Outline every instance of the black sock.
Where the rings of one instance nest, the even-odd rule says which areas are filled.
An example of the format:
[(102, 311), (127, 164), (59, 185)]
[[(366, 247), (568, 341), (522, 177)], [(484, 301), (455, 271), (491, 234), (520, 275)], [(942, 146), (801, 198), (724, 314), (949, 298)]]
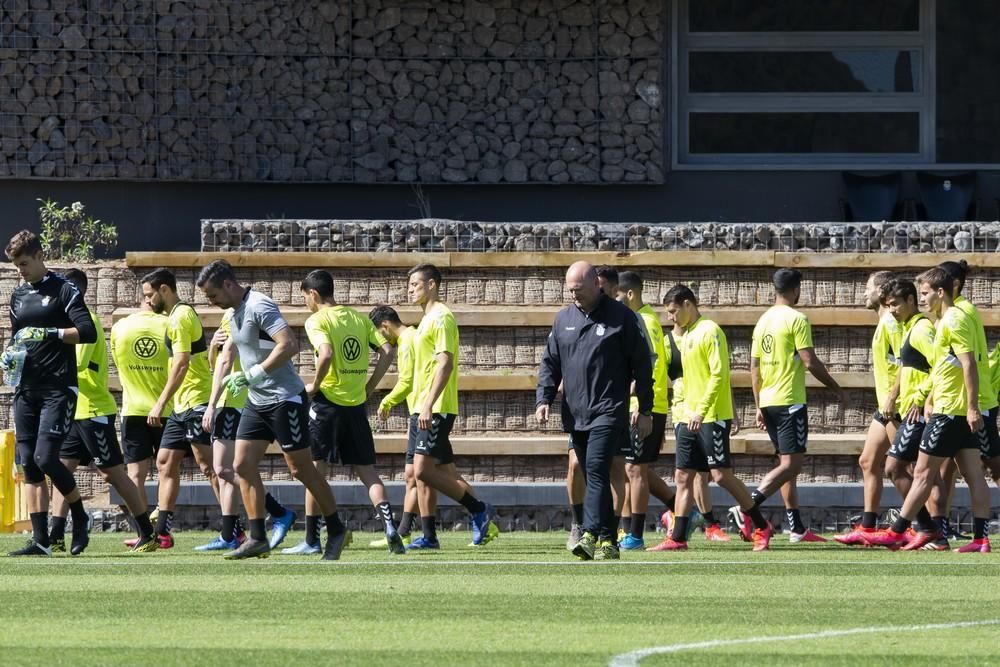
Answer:
[(172, 523), (173, 511), (161, 510), (159, 511), (155, 530), (157, 534), (165, 535), (170, 533)]
[(919, 524), (920, 529), (924, 531), (929, 531), (933, 530), (936, 523), (925, 507), (921, 507), (916, 516), (916, 523)]
[(717, 524), (718, 522), (714, 514), (713, 510), (709, 510), (701, 513), (705, 523), (707, 526), (711, 526)]
[(485, 511), (485, 503), (478, 500), (470, 494), (467, 491), (459, 502), (468, 510), (470, 514), (476, 514)]
[(249, 519), (250, 533), (250, 539), (261, 541), (266, 541), (267, 537), (265, 527), (265, 519), (261, 518), (262, 519)]
[(753, 523), (755, 528), (763, 530), (767, 529), (768, 523), (764, 517), (759, 507), (755, 506), (745, 513), (749, 515)]
[(933, 519), (939, 527), (939, 529), (945, 538), (947, 538), (951, 532), (950, 527), (950, 522), (948, 517), (942, 516), (934, 516)]
[(383, 501), (376, 506), (377, 511), (379, 516), (383, 522), (386, 533), (390, 535), (398, 532), (397, 531), (394, 521), (390, 504), (386, 501)]
[(754, 507), (758, 507), (763, 504), (768, 497), (758, 490), (756, 490), (751, 493), (751, 498), (754, 504)]
[(402, 514), (400, 523), (396, 531), (403, 537), (410, 535), (412, 528), (413, 514), (405, 511)]
[[(615, 525), (616, 528), (624, 531), (630, 529), (630, 519), (625, 517), (618, 515), (614, 518), (616, 518)], [(617, 536), (617, 530), (613, 531)]]
[(234, 532), (234, 537), (238, 536), (244, 532), (244, 527), (241, 519), (238, 515), (235, 517)]
[(48, 512), (35, 512), (30, 514), (30, 519), (32, 527), (33, 537), (35, 542), (44, 547), (49, 547), (50, 543), (48, 529)]
[(436, 524), (436, 517), (432, 516), (425, 516), (420, 518), (422, 522), (423, 536), (428, 540), (433, 541), (437, 541)]
[(671, 535), (672, 539), (676, 542), (687, 543), (687, 528), (689, 520), (689, 516), (675, 516), (673, 528)]
[(51, 527), (49, 533), (50, 541), (55, 542), (63, 540), (65, 536), (65, 529), (67, 521), (65, 517), (56, 516), (54, 515), (51, 521)]
[(644, 514), (632, 514), (630, 518), (630, 529), (629, 531), (632, 536), (638, 539), (643, 539), (646, 515)]
[(138, 533), (140, 538), (146, 538), (152, 536), (154, 532), (149, 516), (149, 512), (147, 511), (138, 516), (134, 517)]
[(74, 526), (84, 526), (87, 520), (87, 513), (82, 500), (78, 500), (72, 503), (69, 503), (70, 512), (74, 522)]
[(989, 518), (983, 518), (973, 517), (973, 538), (977, 540), (986, 538), (988, 533), (988, 528)]
[(877, 524), (877, 518), (878, 514), (875, 512), (863, 512), (862, 517), (861, 523), (861, 527), (865, 529), (875, 529)]
[(325, 517), (327, 531), (328, 537), (333, 537), (338, 536), (344, 533), (346, 529), (339, 516), (337, 511), (334, 511), (333, 513)]
[(582, 525), (583, 521), (584, 511), (584, 504), (572, 504), (573, 522), (578, 525)]
[(320, 544), (320, 521), (321, 517), (318, 515), (306, 515), (306, 519), (305, 540), (308, 545), (318, 547)]
[(911, 526), (911, 521), (900, 516), (899, 516), (892, 525), (891, 530), (895, 533), (900, 534), (905, 533), (907, 529)]
[(676, 494), (670, 497), (669, 501), (665, 503), (666, 509), (672, 512), (674, 511), (675, 506)]
[(793, 509), (786, 509), (786, 518), (789, 525), (790, 531), (798, 534), (802, 534), (806, 532), (806, 527), (802, 521), (799, 508)]
[(237, 515), (223, 515), (222, 520), (221, 539), (227, 542), (232, 542), (235, 538), (235, 528), (237, 519)]
[(284, 516), (288, 510), (281, 504), (268, 492), (265, 496), (265, 507), (268, 514), (273, 518), (280, 518)]

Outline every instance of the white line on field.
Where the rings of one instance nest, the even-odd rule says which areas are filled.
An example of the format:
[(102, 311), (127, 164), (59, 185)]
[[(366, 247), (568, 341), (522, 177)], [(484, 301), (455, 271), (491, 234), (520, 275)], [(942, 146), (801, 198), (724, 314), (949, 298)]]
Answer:
[(802, 640), (820, 640), (830, 638), (855, 635), (934, 630), (945, 630), (972, 627), (1000, 625), (1000, 619), (904, 626), (863, 627), (801, 634), (758, 637), (728, 640), (715, 640), (692, 643), (678, 644), (640, 649), (615, 656), (609, 663), (609, 667), (637, 667), (644, 658), (656, 655), (727, 646)]
[[(364, 561), (342, 560), (328, 563), (319, 559), (303, 560), (290, 560), (280, 557), (265, 559), (248, 559), (248, 561), (265, 566), (290, 565), (306, 565), (367, 567), (372, 566), (508, 566), (512, 565), (536, 567), (666, 567), (735, 565), (751, 567), (769, 565), (837, 565), (885, 567), (944, 567), (948, 568), (990, 566), (1000, 567), (1000, 561), (969, 560), (928, 562), (914, 561), (903, 562), (847, 561), (836, 560), (828, 561), (760, 561), (738, 560), (710, 561), (620, 561), (600, 563), (580, 561), (459, 560), (439, 560), (419, 557), (399, 558), (382, 561)], [(32, 565), (98, 567), (118, 567), (130, 565), (185, 566), (215, 562), (231, 562), (211, 557), (151, 559), (138, 556), (124, 556), (92, 561), (78, 558), (16, 559), (0, 560), (0, 568), (4, 562), (19, 565)]]

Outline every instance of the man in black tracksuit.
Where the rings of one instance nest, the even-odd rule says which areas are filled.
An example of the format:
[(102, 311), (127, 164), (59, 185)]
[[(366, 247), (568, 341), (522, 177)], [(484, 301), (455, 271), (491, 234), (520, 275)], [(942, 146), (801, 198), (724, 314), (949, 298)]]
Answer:
[(572, 552), (583, 560), (619, 558), (610, 487), (611, 465), (621, 440), (627, 437), (630, 421), (628, 408), (631, 384), (638, 400), (638, 411), (630, 417), (641, 441), (651, 431), (652, 389), (652, 366), (647, 342), (635, 316), (626, 306), (605, 295), (600, 289), (595, 269), (587, 262), (576, 262), (566, 273), (566, 286), (575, 301), (557, 313), (540, 365), (536, 401), (536, 420), (544, 425), (548, 420), (549, 410), (561, 381), (564, 387), (561, 413), (563, 430), (570, 434), (571, 443), (586, 472), (587, 483), (584, 513), (584, 534)]
[[(26, 546), (9, 554), (13, 556), (51, 556), (48, 533), (48, 490), (44, 480), (47, 475), (69, 504), (74, 524), (71, 552), (74, 556), (85, 549), (89, 540), (90, 517), (85, 510), (73, 476), (59, 459), (60, 447), (74, 421), (77, 392), (77, 379), (75, 345), (94, 343), (97, 339), (97, 332), (83, 298), (73, 284), (46, 269), (40, 242), (36, 234), (23, 230), (14, 236), (6, 248), (6, 255), (18, 270), (24, 282), (13, 291), (10, 307), (10, 318), (15, 343), (23, 344), (27, 351), (21, 376), (14, 397), (14, 415), (17, 450), (28, 486), (27, 501), (34, 536)], [(5, 353), (2, 364), (9, 363)]]

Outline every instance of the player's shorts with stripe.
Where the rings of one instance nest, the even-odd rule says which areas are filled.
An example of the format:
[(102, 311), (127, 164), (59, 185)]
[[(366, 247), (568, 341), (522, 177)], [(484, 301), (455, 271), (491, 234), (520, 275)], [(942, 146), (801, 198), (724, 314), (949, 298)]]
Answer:
[(651, 419), (652, 423), (652, 429), (649, 435), (641, 442), (636, 436), (635, 428), (629, 428), (629, 434), (631, 441), (631, 451), (625, 457), (627, 462), (638, 464), (651, 463), (657, 461), (665, 434), (667, 418), (667, 414), (652, 413)]
[(109, 468), (123, 464), (124, 462), (115, 427), (114, 415), (79, 420), (75, 421), (60, 450), (60, 458), (79, 460), (80, 465), (86, 466), (92, 462), (99, 468)]
[(317, 394), (309, 409), (312, 456), (313, 461), (325, 461), (332, 464), (339, 463), (346, 465), (374, 465), (376, 461), (374, 440), (364, 404), (353, 406), (343, 406), (332, 403), (321, 394)]
[(17, 457), (24, 470), (25, 479), (28, 483), (37, 484), (45, 481), (45, 475), (34, 460), (37, 443), (43, 437), (52, 442), (50, 452), (58, 449), (59, 444), (68, 434), (73, 426), (77, 400), (76, 387), (19, 387), (14, 394), (13, 407)]
[(803, 404), (788, 406), (769, 406), (761, 409), (768, 434), (777, 454), (783, 455), (800, 454), (805, 453), (807, 449), (808, 433), (808, 416), (807, 407)]
[(218, 440), (227, 441), (235, 441), (241, 417), (241, 409), (233, 407), (223, 407), (215, 412), (212, 435), (213, 442)]
[(415, 454), (434, 457), (439, 464), (448, 464), (454, 462), (454, 455), (450, 438), (450, 433), (457, 415), (449, 414), (444, 415), (435, 413), (432, 417), (430, 427), (425, 430), (418, 427), (415, 446)]
[(705, 472), (714, 469), (731, 467), (730, 444), (731, 420), (703, 423), (698, 431), (691, 431), (685, 423), (680, 423), (675, 426), (676, 446), (676, 469), (691, 470)]
[(890, 446), (888, 456), (902, 461), (913, 462), (917, 461), (920, 445), (926, 424), (921, 417), (921, 420), (913, 423), (906, 421), (902, 422)]
[(236, 436), (238, 440), (277, 441), (283, 452), (291, 452), (310, 447), (308, 395), (304, 391), (298, 396), (273, 404), (258, 406), (248, 401), (242, 413)]
[(980, 448), (979, 439), (972, 434), (965, 416), (957, 415), (933, 414), (926, 425), (920, 445), (920, 451), (930, 456), (946, 458), (953, 458), (961, 449)]
[(405, 458), (405, 464), (412, 464), (414, 461), (414, 456), (416, 447), (418, 431), (418, 414), (410, 414), (408, 421), (407, 444)]
[(166, 420), (160, 444), (160, 448), (164, 449), (190, 452), (192, 444), (209, 446), (212, 442), (210, 433), (205, 431), (202, 426), (202, 421), (207, 406), (201, 405), (184, 411), (180, 413), (173, 413)]
[(121, 438), (125, 464), (129, 464), (144, 461), (154, 457), (160, 446), (163, 432), (163, 427), (153, 427), (148, 424), (147, 417), (134, 415), (122, 417), (121, 426)]
[(980, 445), (981, 455), (984, 460), (988, 460), (1000, 456), (1000, 433), (998, 433), (998, 412), (1000, 412), (1000, 408), (995, 407), (987, 411), (983, 411), (983, 420), (984, 426), (977, 435)]
[(898, 413), (886, 414), (879, 410), (875, 410), (872, 419), (883, 426), (887, 426), (891, 422), (899, 423), (902, 417)]

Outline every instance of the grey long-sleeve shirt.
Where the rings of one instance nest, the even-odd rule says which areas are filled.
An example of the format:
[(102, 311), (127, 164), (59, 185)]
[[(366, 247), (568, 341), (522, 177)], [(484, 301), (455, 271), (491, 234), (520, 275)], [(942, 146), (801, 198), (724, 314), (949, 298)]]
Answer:
[(535, 406), (553, 403), (559, 383), (563, 382), (562, 423), (564, 431), (587, 431), (598, 425), (627, 421), (631, 382), (635, 380), (635, 391), (641, 412), (650, 412), (653, 403), (652, 368), (649, 346), (634, 314), (624, 305), (603, 294), (595, 309), (587, 315), (574, 304), (568, 305), (557, 313), (540, 365)]

